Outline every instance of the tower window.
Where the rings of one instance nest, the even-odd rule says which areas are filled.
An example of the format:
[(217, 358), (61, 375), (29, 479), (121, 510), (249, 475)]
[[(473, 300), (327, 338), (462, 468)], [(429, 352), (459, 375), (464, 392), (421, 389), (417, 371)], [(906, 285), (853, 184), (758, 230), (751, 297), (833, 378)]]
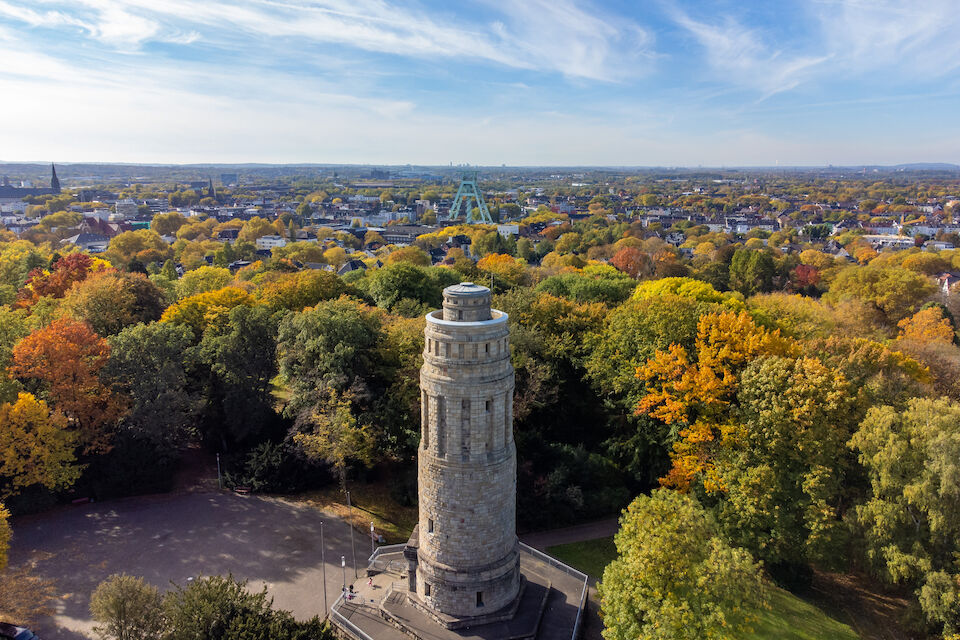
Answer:
[(485, 410), (488, 414), (491, 410), (491, 402), (490, 400), (486, 400), (485, 403)]
[(485, 352), (488, 353), (490, 352), (490, 345), (489, 343), (485, 343)]
[(424, 583), (424, 596), (429, 597), (431, 596), (431, 585), (428, 583)]
[(482, 591), (478, 591), (477, 593), (476, 591), (476, 606), (478, 607), (482, 607), (484, 606), (483, 597), (483, 593)]
[(434, 520), (431, 518), (432, 519), (428, 519), (428, 533), (434, 533)]

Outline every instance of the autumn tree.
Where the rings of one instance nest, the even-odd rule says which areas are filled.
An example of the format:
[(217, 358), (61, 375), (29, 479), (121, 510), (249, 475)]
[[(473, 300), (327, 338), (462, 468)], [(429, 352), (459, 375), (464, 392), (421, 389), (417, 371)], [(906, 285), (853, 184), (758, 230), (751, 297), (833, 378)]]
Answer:
[(176, 282), (176, 288), (178, 299), (183, 299), (188, 297), (221, 289), (225, 287), (233, 280), (233, 276), (229, 270), (225, 268), (206, 266), (201, 266), (196, 269), (187, 272)]
[(647, 394), (638, 404), (637, 411), (678, 427), (680, 433), (672, 455), (673, 468), (662, 482), (667, 486), (688, 489), (694, 481), (701, 482), (709, 492), (722, 490), (723, 483), (715, 466), (714, 451), (722, 439), (728, 417), (727, 409), (735, 397), (739, 376), (751, 361), (761, 355), (796, 355), (800, 349), (795, 342), (782, 336), (778, 330), (772, 332), (757, 326), (746, 312), (727, 312), (703, 316), (698, 323), (698, 333), (693, 354), (676, 344), (663, 351), (659, 350), (643, 367), (637, 369), (636, 376), (646, 381)]
[(267, 220), (256, 216), (245, 222), (238, 235), (238, 239), (252, 242), (263, 236), (276, 234), (276, 230), (271, 222)]
[(59, 259), (50, 270), (37, 268), (32, 271), (22, 289), (19, 291), (16, 306), (23, 308), (30, 308), (42, 297), (61, 298), (70, 290), (73, 285), (86, 279), (91, 273), (109, 269), (109, 265), (84, 253), (73, 253)]
[(45, 402), (39, 401), (30, 393), (20, 393), (15, 403), (0, 404), (0, 424), (5, 425), (0, 434), (0, 497), (7, 498), (26, 487), (37, 484), (52, 490), (67, 488), (75, 482), (80, 474), (80, 467), (75, 464), (74, 450), (77, 438), (76, 433), (67, 430), (67, 419), (57, 411), (51, 411)]
[(665, 640), (715, 638), (739, 638), (749, 627), (749, 623), (765, 602), (765, 588), (762, 571), (747, 551), (731, 546), (722, 539), (712, 518), (692, 496), (661, 489), (633, 501), (621, 517), (619, 531), (614, 538), (619, 556), (605, 569), (598, 588), (605, 640)]
[(940, 342), (948, 344), (955, 342), (955, 332), (953, 326), (948, 318), (944, 316), (942, 308), (937, 306), (930, 306), (920, 310), (909, 318), (905, 318), (898, 323), (900, 331), (900, 340), (914, 340), (926, 343), (933, 342)]
[(74, 285), (63, 300), (62, 309), (71, 316), (90, 325), (97, 334), (103, 336), (113, 335), (129, 325), (159, 320), (166, 305), (163, 292), (144, 275), (137, 273), (123, 273), (110, 270), (96, 273)]
[(526, 263), (522, 260), (503, 254), (491, 253), (479, 260), (476, 266), (479, 270), (493, 276), (496, 284), (514, 286), (521, 284), (526, 277)]
[(78, 443), (85, 454), (106, 452), (109, 448), (116, 423), (125, 413), (124, 400), (112, 392), (100, 381), (99, 374), (109, 360), (110, 348), (106, 340), (96, 335), (87, 324), (64, 318), (54, 322), (45, 328), (35, 331), (17, 343), (13, 350), (12, 373), (23, 381), (26, 387), (66, 416), (72, 429), (78, 432)]
[(409, 246), (396, 249), (389, 254), (386, 260), (387, 264), (405, 263), (417, 266), (428, 267), (431, 265), (431, 260), (430, 255), (420, 248), (415, 246)]
[(832, 282), (826, 295), (828, 300), (839, 301), (850, 298), (862, 300), (882, 312), (890, 323), (894, 324), (917, 310), (921, 304), (933, 294), (936, 288), (930, 278), (906, 269), (895, 267), (862, 267), (850, 266), (840, 271)]
[(173, 235), (184, 225), (188, 222), (187, 218), (177, 211), (157, 214), (152, 218), (150, 225), (150, 229), (162, 236), (169, 235)]
[(157, 232), (149, 229), (139, 229), (141, 230), (123, 232), (112, 238), (107, 250), (104, 255), (113, 265), (125, 267), (135, 260), (143, 264), (162, 262), (171, 257), (172, 249), (161, 238)]
[(167, 308), (161, 317), (159, 321), (185, 325), (191, 329), (195, 338), (202, 336), (206, 327), (213, 323), (218, 322), (237, 306), (253, 306), (255, 302), (253, 297), (245, 291), (237, 287), (227, 287), (217, 290), (190, 296)]
[(643, 278), (652, 275), (653, 269), (653, 262), (648, 254), (635, 247), (629, 246), (625, 246), (617, 251), (610, 260), (611, 265), (635, 279)]
[(289, 274), (280, 274), (274, 279), (263, 282), (255, 293), (258, 303), (266, 306), (274, 311), (285, 310), (298, 311), (322, 301), (337, 298), (354, 290), (335, 274), (327, 271), (308, 270)]

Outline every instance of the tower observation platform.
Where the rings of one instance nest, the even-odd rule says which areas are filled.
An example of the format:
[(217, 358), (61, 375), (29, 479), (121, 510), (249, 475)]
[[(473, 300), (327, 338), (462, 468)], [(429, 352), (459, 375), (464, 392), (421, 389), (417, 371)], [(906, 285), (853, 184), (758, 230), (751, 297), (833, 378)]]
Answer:
[(508, 314), (491, 308), (491, 291), (485, 287), (467, 282), (445, 288), (442, 309), (427, 314), (421, 376), (421, 437), (418, 453), (419, 520), (408, 543), (379, 549), (370, 558), (371, 585), (352, 600), (339, 599), (329, 615), (343, 638), (371, 640), (408, 637), (428, 639), (463, 638), (559, 639), (576, 637), (586, 596), (587, 576), (518, 542), (516, 531), (516, 450), (513, 431), (514, 370), (510, 362)]

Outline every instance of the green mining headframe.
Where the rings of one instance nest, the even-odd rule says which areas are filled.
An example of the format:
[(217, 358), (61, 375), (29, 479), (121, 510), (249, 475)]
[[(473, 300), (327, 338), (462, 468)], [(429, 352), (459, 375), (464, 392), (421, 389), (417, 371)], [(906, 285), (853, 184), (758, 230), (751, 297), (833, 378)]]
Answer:
[[(454, 220), (460, 217), (462, 208), (466, 206), (465, 223), (493, 223), (491, 215), (477, 183), (478, 172), (473, 171), (464, 173), (453, 204), (450, 209), (448, 219)], [(474, 208), (479, 210), (478, 215), (474, 214)], [(475, 206), (471, 206), (471, 200), (475, 201)]]

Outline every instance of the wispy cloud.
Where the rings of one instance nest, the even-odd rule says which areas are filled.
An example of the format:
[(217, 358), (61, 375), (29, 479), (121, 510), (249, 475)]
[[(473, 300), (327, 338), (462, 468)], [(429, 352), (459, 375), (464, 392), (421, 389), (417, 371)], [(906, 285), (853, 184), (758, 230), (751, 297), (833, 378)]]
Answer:
[(675, 22), (693, 36), (705, 52), (708, 65), (714, 71), (717, 82), (755, 89), (761, 93), (761, 99), (795, 88), (820, 65), (830, 59), (830, 55), (798, 55), (789, 53), (766, 44), (768, 39), (761, 30), (744, 26), (729, 16), (714, 24), (695, 20), (677, 8), (671, 12)]
[(415, 58), (460, 58), (486, 61), (519, 69), (553, 71), (572, 77), (596, 80), (613, 80), (636, 73), (642, 60), (650, 58), (651, 35), (633, 21), (610, 17), (604, 19), (599, 11), (578, 6), (571, 0), (496, 1), (487, 3), (499, 16), (487, 24), (383, 0), (114, 0), (0, 0), (0, 14), (39, 27), (76, 27), (107, 44), (130, 47), (154, 40), (186, 44), (202, 38), (210, 42), (237, 42), (241, 37), (270, 38), (295, 38), (314, 43), (340, 45), (366, 51)]
[(825, 44), (834, 50), (838, 62), (854, 72), (879, 70), (926, 78), (943, 76), (960, 68), (960, 40), (956, 37), (960, 26), (960, 8), (955, 0), (819, 0), (811, 5), (811, 11), (820, 22)]

